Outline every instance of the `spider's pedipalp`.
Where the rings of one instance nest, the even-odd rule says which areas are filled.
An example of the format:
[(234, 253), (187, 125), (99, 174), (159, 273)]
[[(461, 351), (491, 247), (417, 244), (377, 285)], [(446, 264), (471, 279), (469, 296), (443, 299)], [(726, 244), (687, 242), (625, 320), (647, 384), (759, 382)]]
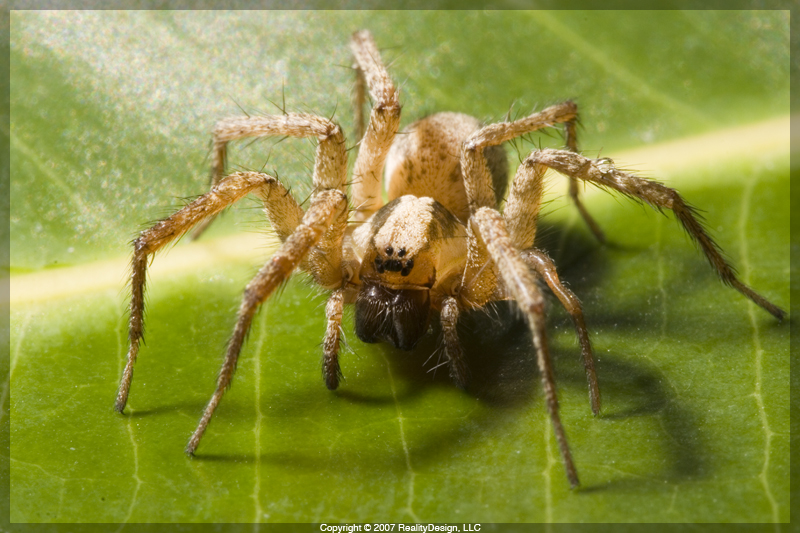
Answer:
[(456, 298), (449, 296), (443, 299), (441, 313), (440, 317), (446, 358), (449, 365), (451, 377), (458, 387), (465, 389), (467, 385), (468, 377), (468, 371), (456, 329), (459, 313), (458, 302)]
[(322, 366), (323, 378), (329, 390), (335, 390), (338, 386), (340, 381), (343, 377), (338, 358), (341, 342), (341, 326), (343, 314), (344, 293), (344, 289), (337, 289), (331, 293), (326, 305), (325, 313), (327, 322), (325, 335), (323, 343), (323, 361)]

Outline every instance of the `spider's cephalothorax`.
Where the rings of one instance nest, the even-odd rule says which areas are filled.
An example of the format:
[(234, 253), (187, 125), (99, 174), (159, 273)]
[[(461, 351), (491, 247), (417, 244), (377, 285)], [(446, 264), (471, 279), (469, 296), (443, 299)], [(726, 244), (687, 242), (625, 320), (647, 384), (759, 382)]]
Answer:
[[(330, 292), (325, 312), (327, 324), (323, 345), (323, 373), (327, 387), (335, 390), (340, 380), (339, 352), (343, 304), (355, 304), (355, 333), (364, 342), (386, 341), (408, 351), (426, 334), (432, 315), (439, 314), (443, 346), (453, 380), (463, 388), (468, 374), (456, 330), (460, 311), (481, 308), (495, 300), (515, 299), (530, 328), (548, 409), (571, 486), (578, 486), (578, 478), (559, 416), (555, 385), (546, 338), (543, 297), (535, 281), (543, 279), (573, 318), (581, 347), (593, 413), (600, 413), (600, 397), (588, 335), (578, 299), (560, 283), (551, 259), (533, 246), (546, 169), (553, 169), (569, 177), (571, 197), (596, 236), (604, 237), (579, 200), (577, 183), (580, 179), (624, 194), (661, 209), (671, 209), (723, 280), (780, 320), (784, 312), (741, 282), (680, 194), (664, 185), (618, 170), (610, 159), (591, 160), (578, 153), (575, 129), (577, 106), (568, 100), (519, 120), (482, 126), (475, 118), (456, 113), (439, 113), (413, 123), (397, 136), (400, 117), (399, 93), (387, 73), (370, 33), (361, 30), (351, 38), (357, 73), (357, 122), (363, 127), (361, 116), (367, 86), (373, 103), (367, 128), (362, 133), (348, 196), (345, 139), (340, 127), (325, 117), (301, 113), (231, 118), (220, 121), (214, 129), (214, 168), (212, 190), (141, 234), (135, 241), (132, 264), (129, 333), (130, 347), (115, 406), (121, 413), (126, 404), (143, 329), (144, 287), (148, 257), (194, 227), (196, 238), (220, 211), (252, 192), (263, 200), (269, 221), (283, 244), (247, 286), (215, 390), (185, 451), (193, 454), (233, 375), (242, 346), (257, 308), (297, 269), (307, 272), (317, 284)], [(260, 172), (225, 173), (227, 142), (243, 138), (267, 136), (313, 137), (318, 140), (313, 177), (314, 188), (309, 207), (305, 212), (277, 178)], [(498, 209), (508, 187), (507, 166), (502, 142), (563, 123), (567, 150), (533, 150), (518, 167), (501, 214)], [(383, 205), (381, 181), (385, 169), (389, 203)]]
[(466, 227), (441, 204), (432, 198), (406, 195), (389, 202), (352, 232), (352, 246), (360, 260), (359, 276), (349, 281), (359, 286), (355, 303), (355, 326), (358, 337), (365, 342), (389, 341), (397, 348), (411, 350), (427, 330), (431, 309), (440, 310), (442, 300), (461, 281), (466, 257)]

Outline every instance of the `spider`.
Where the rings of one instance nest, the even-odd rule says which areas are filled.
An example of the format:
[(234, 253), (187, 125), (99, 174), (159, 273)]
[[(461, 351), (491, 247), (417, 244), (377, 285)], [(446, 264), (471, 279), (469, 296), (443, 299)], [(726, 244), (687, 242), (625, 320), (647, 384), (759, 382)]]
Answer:
[[(579, 179), (615, 191), (662, 210), (670, 208), (725, 283), (736, 289), (780, 320), (785, 312), (741, 282), (694, 212), (675, 189), (619, 170), (610, 159), (589, 159), (578, 152), (576, 136), (577, 105), (569, 100), (515, 121), (483, 125), (475, 118), (459, 113), (438, 113), (419, 120), (398, 136), (401, 109), (398, 90), (387, 72), (372, 35), (364, 29), (353, 34), (351, 42), (356, 74), (356, 120), (361, 138), (348, 196), (347, 152), (342, 129), (329, 119), (303, 112), (221, 119), (213, 130), (212, 190), (143, 232), (133, 242), (128, 354), (114, 408), (121, 413), (126, 405), (143, 330), (144, 289), (148, 257), (194, 228), (196, 238), (219, 212), (252, 192), (263, 201), (267, 218), (283, 244), (246, 287), (214, 393), (186, 447), (186, 454), (193, 455), (232, 377), (245, 338), (258, 307), (298, 268), (329, 294), (325, 310), (327, 325), (322, 348), (323, 379), (330, 390), (336, 389), (342, 377), (339, 361), (343, 305), (355, 304), (355, 334), (366, 343), (385, 341), (402, 350), (411, 350), (428, 331), (432, 314), (440, 317), (444, 352), (452, 379), (463, 389), (469, 377), (456, 330), (460, 314), (499, 300), (515, 300), (530, 329), (551, 422), (570, 485), (577, 488), (579, 480), (559, 415), (555, 382), (546, 337), (544, 299), (536, 279), (543, 279), (571, 316), (580, 344), (593, 414), (600, 414), (600, 393), (588, 334), (578, 298), (560, 282), (552, 259), (534, 246), (545, 172), (550, 168), (569, 177), (569, 194), (594, 234), (602, 241), (603, 234), (581, 204), (578, 194)], [(269, 136), (317, 138), (311, 202), (305, 212), (278, 178), (262, 172), (236, 172), (226, 175), (227, 143), (243, 138)], [(536, 149), (520, 163), (502, 210), (508, 184), (504, 142), (558, 124), (563, 125), (566, 149)], [(373, 105), (366, 129), (361, 114), (368, 90)], [(384, 205), (380, 186), (384, 169), (389, 202)]]

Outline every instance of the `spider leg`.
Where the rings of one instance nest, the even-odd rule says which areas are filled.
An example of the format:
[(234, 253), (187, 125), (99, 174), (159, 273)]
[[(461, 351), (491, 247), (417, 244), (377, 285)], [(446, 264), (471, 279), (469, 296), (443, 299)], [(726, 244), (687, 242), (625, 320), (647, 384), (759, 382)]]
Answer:
[[(212, 144), (212, 162), (211, 177), (210, 181), (212, 189), (218, 185), (225, 175), (227, 160), (227, 143), (218, 144), (215, 138)], [(206, 230), (216, 218), (218, 214), (218, 212), (197, 223), (190, 235), (192, 240), (197, 240)]]
[(356, 137), (360, 142), (366, 133), (363, 107), (366, 101), (366, 91), (367, 93), (366, 81), (363, 70), (359, 67), (357, 61), (353, 66), (355, 73), (355, 79), (352, 96), (352, 103), (354, 111), (354, 122), (356, 129)]
[(245, 338), (257, 309), (284, 280), (299, 266), (310, 273), (313, 279), (324, 288), (334, 289), (341, 287), (343, 278), (342, 267), (342, 242), (347, 224), (348, 208), (345, 187), (347, 164), (343, 135), (339, 126), (324, 118), (307, 114), (288, 114), (277, 116), (249, 117), (243, 119), (231, 119), (218, 126), (221, 139), (234, 138), (245, 130), (251, 135), (285, 135), (295, 137), (317, 137), (319, 143), (316, 150), (313, 180), (315, 188), (309, 208), (296, 228), (286, 237), (282, 246), (247, 286), (238, 315), (238, 319), (220, 372), (216, 389), (186, 447), (186, 453), (193, 454), (224, 392), (229, 385)]
[(536, 284), (533, 274), (529, 269), (518, 250), (514, 245), (503, 218), (496, 210), (486, 207), (481, 207), (474, 212), (470, 218), (470, 226), (475, 226), (474, 231), (478, 246), (485, 248), (499, 272), (501, 278), (508, 292), (517, 302), (526, 319), (532, 334), (538, 365), (540, 371), (548, 409), (555, 435), (570, 484), (573, 488), (579, 485), (578, 477), (560, 418), (554, 376), (547, 343), (544, 308), (544, 299)]
[(660, 210), (666, 208), (672, 210), (689, 235), (700, 247), (708, 260), (724, 283), (736, 289), (781, 321), (785, 315), (784, 311), (740, 281), (731, 265), (725, 260), (721, 249), (706, 231), (695, 213), (695, 209), (686, 203), (677, 191), (657, 182), (649, 180), (618, 170), (609, 159), (591, 160), (579, 154), (561, 150), (548, 149), (534, 152), (529, 156), (533, 163), (544, 165), (570, 177), (583, 180), (618, 191), (630, 197), (643, 201)]
[(193, 455), (225, 391), (230, 384), (243, 343), (251, 325), (252, 320), (258, 308), (282, 282), (288, 278), (312, 246), (316, 244), (338, 216), (343, 212), (347, 213), (347, 198), (340, 190), (331, 189), (318, 192), (312, 199), (310, 206), (301, 223), (246, 287), (236, 323), (218, 379), (216, 389), (186, 447), (186, 453)]
[(467, 139), (462, 147), (461, 156), (461, 163), (471, 213), (480, 207), (496, 207), (496, 201), (492, 186), (492, 179), (490, 171), (483, 153), (484, 148), (497, 145), (520, 136), (537, 130), (573, 120), (577, 117), (577, 107), (571, 100), (547, 108), (517, 121), (497, 123), (488, 125), (475, 132)]
[(463, 352), (458, 337), (456, 327), (459, 315), (458, 300), (451, 296), (446, 296), (443, 300), (440, 318), (443, 334), (445, 353), (449, 363), (450, 371), (450, 376), (459, 388), (465, 389), (468, 379), (468, 374)]
[(323, 363), (322, 365), (323, 377), (329, 390), (335, 390), (338, 386), (340, 381), (343, 377), (338, 358), (341, 341), (341, 326), (343, 314), (344, 293), (344, 289), (336, 289), (330, 296), (326, 305), (326, 314), (327, 324), (326, 331), (323, 343)]
[(352, 189), (353, 204), (357, 210), (352, 218), (358, 222), (366, 220), (382, 206), (381, 186), (383, 170), (387, 155), (399, 126), (401, 108), (398, 97), (398, 91), (383, 65), (376, 43), (368, 31), (362, 30), (352, 34), (351, 46), (360, 74), (366, 81), (373, 104), (367, 131), (360, 140), (360, 147), (354, 167)]
[[(569, 195), (586, 223), (599, 242), (606, 243), (605, 235), (583, 204), (579, 196), (578, 180), (574, 177), (568, 176), (569, 184)], [(565, 123), (565, 144), (570, 151), (578, 153), (577, 143), (576, 124), (574, 119)]]
[(126, 405), (132, 379), (133, 371), (143, 333), (144, 293), (148, 260), (154, 253), (183, 235), (196, 224), (209, 217), (213, 216), (251, 192), (258, 192), (268, 207), (274, 206), (278, 212), (288, 213), (281, 225), (277, 226), (278, 232), (290, 232), (295, 229), (292, 225), (293, 218), (297, 220), (302, 216), (302, 211), (285, 188), (276, 178), (262, 173), (242, 172), (228, 176), (208, 193), (198, 198), (171, 216), (159, 222), (149, 229), (142, 232), (134, 242), (131, 278), (131, 301), (129, 311), (129, 339), (130, 345), (114, 408), (121, 413)]
[(534, 244), (538, 220), (544, 189), (544, 175), (547, 169), (541, 165), (536, 165), (526, 159), (518, 166), (503, 213), (510, 236), (516, 248), (520, 250), (530, 249)]
[(525, 317), (531, 331), (552, 425), (569, 481), (572, 487), (579, 486), (578, 478), (560, 419), (554, 378), (546, 339), (544, 300), (538, 288), (533, 274), (523, 259), (521, 249), (530, 248), (535, 237), (536, 223), (540, 205), (542, 189), (540, 168), (534, 164), (523, 163), (517, 172), (503, 217), (495, 208), (496, 202), (491, 175), (484, 153), (484, 148), (497, 145), (529, 132), (561, 123), (573, 121), (577, 118), (577, 106), (568, 100), (516, 121), (487, 125), (474, 133), (463, 143), (461, 151), (461, 163), (471, 214), (467, 228), (468, 244), (467, 264), (459, 296), (465, 306), (481, 306), (490, 300), (510, 297), (516, 300)]
[[(212, 131), (213, 138), (212, 147), (212, 188), (224, 177), (226, 171), (227, 149), (230, 142), (245, 138), (276, 136), (305, 137), (316, 136), (321, 140), (338, 136), (340, 143), (344, 141), (338, 126), (326, 119), (308, 113), (285, 113), (281, 115), (248, 116), (230, 117), (218, 121)], [(191, 235), (193, 239), (198, 239), (216, 216), (215, 214), (199, 224)], [(336, 187), (344, 192), (344, 183)], [(316, 164), (321, 163), (318, 158)], [(335, 165), (338, 160), (333, 161)]]
[(561, 284), (552, 261), (547, 255), (533, 247), (543, 191), (543, 180), (547, 167), (527, 158), (518, 167), (503, 214), (510, 237), (517, 250), (523, 250), (522, 257), (545, 281), (572, 317), (581, 347), (583, 359), (589, 385), (591, 407), (594, 414), (600, 414), (600, 396), (591, 347), (580, 304), (575, 295)]
[(584, 319), (583, 312), (580, 302), (571, 291), (562, 285), (558, 277), (554, 263), (543, 251), (536, 249), (530, 249), (522, 252), (522, 259), (537, 272), (545, 281), (572, 318), (581, 348), (582, 355), (589, 388), (589, 394), (593, 415), (599, 415), (601, 404), (599, 387), (590, 340)]
[(306, 114), (286, 114), (286, 115), (227, 120), (220, 123), (221, 138), (234, 138), (243, 131), (253, 135), (279, 135), (299, 137), (316, 137), (319, 141), (316, 152), (313, 180), (315, 187), (309, 210), (303, 215), (301, 209), (287, 191), (275, 178), (259, 173), (236, 173), (224, 179), (210, 192), (142, 234), (134, 243), (131, 312), (129, 335), (131, 344), (115, 407), (120, 412), (124, 409), (132, 377), (132, 372), (142, 334), (144, 281), (148, 256), (186, 232), (202, 220), (217, 213), (249, 192), (257, 192), (264, 201), (267, 213), (284, 244), (247, 287), (237, 322), (218, 381), (218, 386), (187, 448), (187, 452), (193, 453), (232, 376), (241, 347), (255, 312), (260, 304), (299, 266), (307, 270), (318, 283), (329, 289), (335, 282), (342, 286), (342, 242), (347, 222), (347, 199), (344, 192), (347, 163), (343, 135), (337, 125), (323, 118)]

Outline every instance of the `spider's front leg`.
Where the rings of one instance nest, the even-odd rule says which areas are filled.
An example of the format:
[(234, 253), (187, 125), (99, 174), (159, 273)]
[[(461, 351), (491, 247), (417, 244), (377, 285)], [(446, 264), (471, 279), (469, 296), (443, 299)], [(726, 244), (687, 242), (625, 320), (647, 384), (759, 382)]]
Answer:
[[(366, 220), (382, 206), (381, 188), (383, 171), (386, 158), (399, 126), (401, 110), (398, 91), (384, 66), (375, 41), (368, 31), (363, 30), (352, 34), (351, 46), (357, 65), (358, 82), (356, 88), (356, 108), (360, 114), (364, 98), (364, 80), (373, 102), (368, 128), (360, 140), (360, 147), (353, 171), (352, 198), (355, 211), (353, 218), (355, 222), (362, 222)], [(357, 120), (359, 132), (363, 129), (363, 120), (360, 116)]]
[(592, 349), (580, 301), (572, 292), (561, 284), (554, 263), (546, 253), (537, 249), (529, 249), (522, 252), (523, 259), (548, 285), (551, 290), (571, 317), (576, 331), (581, 349), (584, 366), (589, 388), (590, 404), (594, 415), (600, 415), (601, 405), (599, 383), (596, 373)]
[(296, 137), (316, 137), (319, 141), (316, 152), (313, 178), (314, 190), (309, 208), (298, 225), (285, 240), (282, 246), (247, 286), (238, 314), (237, 322), (219, 376), (216, 389), (186, 447), (186, 453), (193, 455), (213, 414), (231, 380), (245, 338), (257, 309), (286, 278), (299, 266), (309, 273), (316, 283), (326, 289), (340, 289), (343, 283), (342, 262), (342, 244), (348, 216), (347, 198), (344, 192), (347, 166), (344, 138), (339, 126), (321, 117), (305, 114), (288, 114), (281, 116), (256, 117), (241, 124), (234, 119), (227, 125), (234, 133), (237, 128), (246, 125), (249, 132), (261, 135), (284, 135)]
[(475, 241), (475, 245), (486, 252), (497, 269), (500, 279), (507, 292), (517, 303), (524, 316), (532, 334), (537, 363), (541, 376), (548, 411), (570, 485), (574, 488), (580, 484), (559, 414), (554, 375), (546, 336), (545, 307), (544, 298), (537, 286), (535, 278), (515, 246), (507, 228), (504, 218), (494, 209), (487, 207), (481, 207), (470, 218), (471, 233)]
[(516, 249), (521, 250), (523, 259), (548, 285), (572, 318), (579, 341), (589, 388), (590, 403), (594, 415), (600, 415), (600, 393), (591, 346), (580, 303), (573, 293), (564, 287), (559, 280), (553, 261), (544, 252), (533, 248), (544, 187), (543, 183), (546, 167), (526, 159), (518, 167), (503, 214), (510, 237)]
[(287, 239), (278, 251), (262, 268), (246, 288), (236, 323), (217, 382), (217, 387), (186, 447), (187, 454), (193, 455), (225, 391), (230, 384), (241, 349), (257, 309), (274, 291), (299, 265), (311, 248), (317, 244), (343, 214), (347, 214), (347, 198), (342, 192), (335, 189), (328, 189), (315, 194), (301, 223)]

